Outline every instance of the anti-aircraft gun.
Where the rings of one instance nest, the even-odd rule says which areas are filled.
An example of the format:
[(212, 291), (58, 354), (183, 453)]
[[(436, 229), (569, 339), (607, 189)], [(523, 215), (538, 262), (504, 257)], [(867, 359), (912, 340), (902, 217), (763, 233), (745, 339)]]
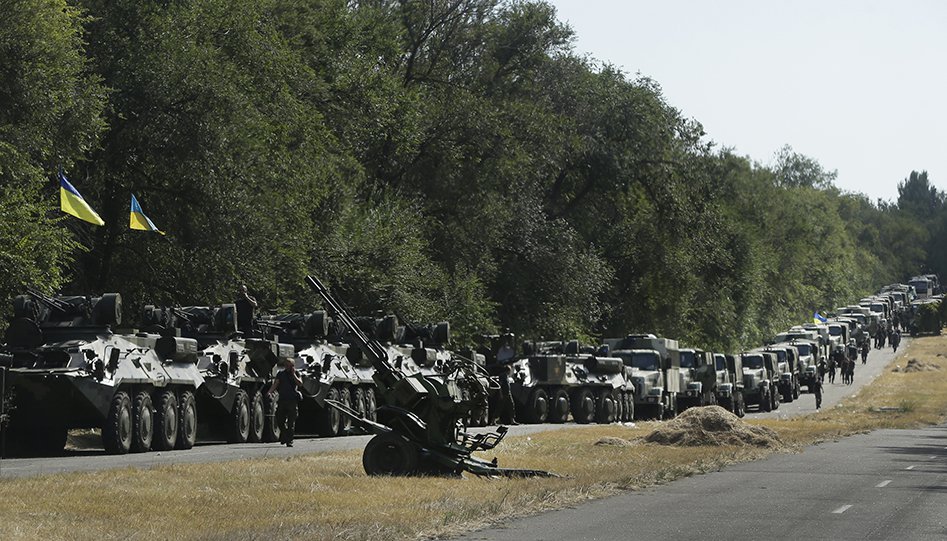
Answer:
[[(345, 306), (334, 298), (318, 279), (308, 275), (307, 283), (320, 295), (339, 321), (346, 327), (355, 343), (371, 361), (375, 370), (374, 378), (383, 405), (377, 409), (377, 422), (361, 417), (351, 407), (327, 398), (326, 403), (338, 409), (374, 435), (363, 452), (363, 465), (368, 475), (410, 475), (426, 473), (459, 475), (463, 470), (479, 475), (523, 476), (553, 476), (545, 471), (499, 468), (495, 460), (489, 462), (473, 457), (472, 452), (490, 450), (500, 443), (507, 432), (506, 427), (499, 427), (496, 433), (471, 434), (461, 430), (462, 420), (469, 416), (474, 403), (470, 400), (463, 400), (458, 384), (480, 385), (476, 378), (430, 378), (420, 374), (407, 375), (389, 360), (388, 351), (378, 340), (369, 337), (360, 329)], [(476, 373), (467, 360), (451, 359), (451, 371), (472, 375)]]

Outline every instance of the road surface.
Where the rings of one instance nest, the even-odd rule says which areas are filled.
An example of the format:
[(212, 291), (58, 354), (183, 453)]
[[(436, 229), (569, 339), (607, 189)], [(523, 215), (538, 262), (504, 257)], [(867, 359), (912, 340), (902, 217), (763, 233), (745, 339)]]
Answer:
[(667, 540), (767, 539), (772, 540), (829, 539), (835, 540), (898, 539), (921, 541), (947, 539), (947, 425), (919, 430), (882, 430), (808, 448), (801, 454), (780, 454), (764, 460), (731, 466), (721, 471), (675, 481), (667, 485), (595, 501), (572, 508), (514, 521), (504, 527), (478, 531), (459, 539), (466, 541), (535, 541), (546, 540), (598, 541), (638, 539)]

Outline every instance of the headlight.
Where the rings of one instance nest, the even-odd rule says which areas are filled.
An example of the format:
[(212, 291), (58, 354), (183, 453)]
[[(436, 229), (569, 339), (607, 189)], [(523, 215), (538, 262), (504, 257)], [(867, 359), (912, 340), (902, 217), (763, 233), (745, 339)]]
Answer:
[(733, 383), (723, 383), (718, 386), (719, 391), (723, 393), (727, 393), (732, 392), (733, 387)]
[(702, 388), (702, 382), (690, 382), (687, 386), (687, 390), (693, 390), (699, 392), (701, 392)]

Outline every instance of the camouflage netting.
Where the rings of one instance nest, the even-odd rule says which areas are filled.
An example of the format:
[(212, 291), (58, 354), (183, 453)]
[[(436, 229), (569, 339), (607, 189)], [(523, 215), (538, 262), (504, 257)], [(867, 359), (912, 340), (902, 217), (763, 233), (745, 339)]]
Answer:
[(912, 357), (907, 363), (905, 367), (897, 366), (891, 371), (896, 372), (906, 372), (904, 373), (913, 372), (934, 371), (941, 370), (939, 365), (932, 363), (926, 363)]
[(676, 418), (662, 425), (644, 438), (646, 442), (668, 445), (689, 446), (722, 446), (726, 445), (737, 446), (752, 446), (768, 448), (777, 448), (783, 445), (777, 434), (770, 429), (747, 424), (734, 414), (718, 406), (709, 406), (705, 407), (690, 408)]

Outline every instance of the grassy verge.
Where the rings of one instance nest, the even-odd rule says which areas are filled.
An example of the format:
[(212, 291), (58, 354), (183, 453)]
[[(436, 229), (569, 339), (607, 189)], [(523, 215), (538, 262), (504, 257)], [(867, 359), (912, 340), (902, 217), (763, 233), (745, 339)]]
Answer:
[[(174, 465), (148, 470), (119, 470), (55, 475), (0, 481), (0, 539), (350, 539), (354, 540), (405, 539), (447, 535), (506, 518), (564, 506), (624, 490), (664, 483), (687, 475), (716, 470), (730, 463), (757, 459), (775, 451), (764, 449), (736, 447), (675, 448), (647, 444), (595, 445), (602, 437), (633, 439), (647, 434), (654, 425), (644, 422), (634, 429), (617, 425), (550, 432), (507, 440), (497, 451), (503, 465), (549, 469), (570, 477), (561, 479), (440, 479), (369, 478), (360, 470), (360, 451), (325, 453), (281, 459), (263, 459), (196, 465)], [(775, 429), (790, 449), (876, 428), (908, 428), (942, 421), (947, 404), (947, 337), (916, 339), (898, 363), (914, 357), (942, 369), (915, 373), (886, 373), (838, 407), (799, 419), (751, 421)]]

